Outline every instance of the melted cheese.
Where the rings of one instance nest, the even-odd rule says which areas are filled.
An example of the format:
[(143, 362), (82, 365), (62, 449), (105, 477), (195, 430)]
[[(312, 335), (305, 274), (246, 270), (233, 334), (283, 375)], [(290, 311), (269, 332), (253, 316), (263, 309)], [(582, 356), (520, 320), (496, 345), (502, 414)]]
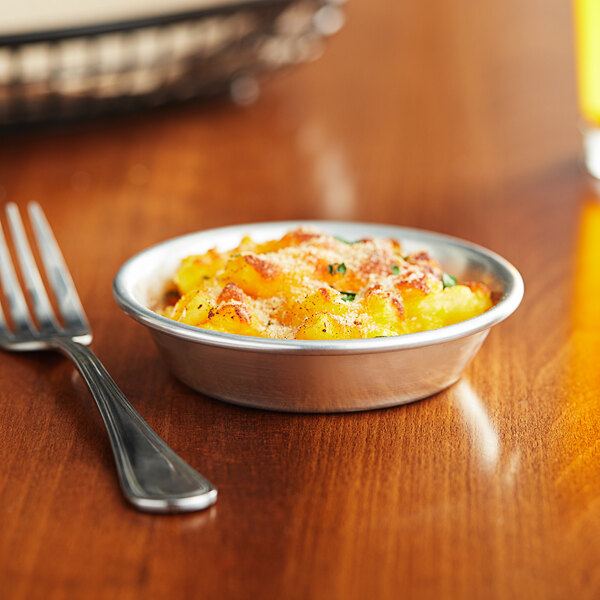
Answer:
[(399, 242), (392, 239), (365, 239), (350, 243), (306, 227), (286, 233), (281, 239), (258, 243), (245, 237), (237, 248), (224, 252), (212, 250), (204, 254), (187, 257), (175, 274), (173, 282), (179, 300), (172, 306), (164, 306), (159, 312), (177, 321), (208, 329), (246, 335), (285, 339), (343, 339), (393, 336), (441, 327), (476, 316), (492, 307), (490, 291), (482, 284), (443, 285), (441, 267), (424, 251), (405, 255)]

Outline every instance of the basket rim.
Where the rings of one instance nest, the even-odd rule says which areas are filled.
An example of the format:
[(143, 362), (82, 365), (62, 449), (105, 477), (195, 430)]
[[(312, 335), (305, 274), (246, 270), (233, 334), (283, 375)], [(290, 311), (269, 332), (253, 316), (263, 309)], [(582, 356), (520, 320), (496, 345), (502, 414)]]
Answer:
[(130, 19), (63, 28), (50, 29), (28, 32), (0, 35), (0, 47), (19, 46), (32, 43), (54, 42), (81, 37), (95, 36), (130, 31), (152, 27), (169, 25), (181, 22), (219, 15), (227, 15), (232, 14), (242, 9), (266, 9), (284, 7), (293, 3), (297, 0), (243, 0), (223, 5), (213, 5), (196, 9)]

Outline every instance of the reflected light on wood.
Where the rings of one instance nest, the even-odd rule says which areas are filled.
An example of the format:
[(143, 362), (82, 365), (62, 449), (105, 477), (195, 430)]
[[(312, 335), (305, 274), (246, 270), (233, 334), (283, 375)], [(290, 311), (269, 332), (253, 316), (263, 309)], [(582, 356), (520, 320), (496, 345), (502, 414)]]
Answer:
[(345, 220), (351, 219), (355, 212), (356, 196), (355, 184), (350, 166), (340, 144), (335, 142), (321, 124), (312, 121), (300, 130), (298, 137), (298, 143), (300, 147), (308, 156), (317, 192), (321, 200), (324, 219)]
[[(576, 330), (582, 329), (588, 331), (600, 330), (600, 198), (591, 197), (582, 209), (576, 271), (574, 304), (573, 311), (573, 323)], [(600, 331), (596, 332), (600, 335)]]
[(464, 420), (470, 431), (471, 438), (477, 447), (478, 459), (482, 467), (487, 470), (492, 470), (496, 467), (500, 453), (500, 444), (498, 434), (482, 401), (466, 379), (462, 379), (453, 387), (453, 396)]
[[(600, 461), (600, 372), (598, 368), (600, 355), (600, 198), (588, 197), (582, 205), (576, 260), (571, 322), (572, 328), (568, 346), (564, 355), (566, 361), (556, 393), (561, 399), (561, 409), (554, 419), (546, 440), (546, 453), (557, 458), (552, 491), (559, 503), (562, 516), (561, 527), (564, 531), (563, 555), (572, 559), (577, 556), (581, 547), (591, 548), (597, 536), (598, 497), (600, 493), (600, 479), (597, 474)], [(599, 578), (590, 574), (592, 581)]]

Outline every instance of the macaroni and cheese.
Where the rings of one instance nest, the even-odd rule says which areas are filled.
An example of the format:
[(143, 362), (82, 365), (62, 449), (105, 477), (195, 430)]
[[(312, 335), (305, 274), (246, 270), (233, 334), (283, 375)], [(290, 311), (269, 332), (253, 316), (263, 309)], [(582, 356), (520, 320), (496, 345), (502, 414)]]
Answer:
[(490, 290), (481, 283), (459, 282), (444, 271), (425, 250), (406, 255), (397, 239), (366, 239), (348, 241), (309, 228), (299, 228), (284, 235), (281, 239), (258, 243), (246, 236), (236, 248), (229, 251), (210, 250), (206, 253), (185, 258), (175, 274), (172, 287), (167, 291), (161, 313), (173, 320), (211, 330), (259, 337), (320, 340), (385, 337), (433, 329), (459, 322), (481, 314), (493, 305)]

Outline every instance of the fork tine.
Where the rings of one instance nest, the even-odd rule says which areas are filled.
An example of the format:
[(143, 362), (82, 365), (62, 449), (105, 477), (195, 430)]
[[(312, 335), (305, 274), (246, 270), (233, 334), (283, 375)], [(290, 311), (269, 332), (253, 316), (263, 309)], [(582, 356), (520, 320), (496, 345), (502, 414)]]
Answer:
[(54, 331), (60, 329), (55, 319), (53, 310), (27, 239), (18, 208), (15, 203), (8, 203), (6, 209), (16, 251), (26, 289), (31, 298), (34, 312), (39, 322), (41, 331)]
[(43, 264), (51, 287), (57, 300), (60, 311), (67, 326), (77, 328), (82, 331), (90, 331), (86, 316), (75, 287), (57, 242), (41, 207), (37, 202), (33, 202), (28, 205), (28, 209)]
[[(14, 324), (15, 334), (33, 334), (32, 323), (28, 308), (13, 266), (12, 260), (9, 252), (4, 234), (0, 225), (0, 279), (8, 305), (9, 310)], [(8, 334), (8, 329), (2, 313), (2, 320), (3, 332)]]

